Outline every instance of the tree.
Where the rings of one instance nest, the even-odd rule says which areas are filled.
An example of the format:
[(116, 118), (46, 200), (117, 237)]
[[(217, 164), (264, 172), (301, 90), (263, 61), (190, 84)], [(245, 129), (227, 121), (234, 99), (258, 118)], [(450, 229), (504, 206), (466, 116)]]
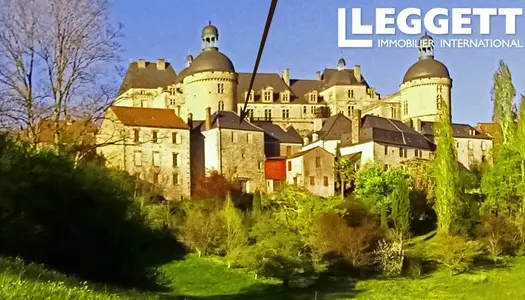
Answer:
[(224, 222), (226, 234), (225, 235), (225, 243), (224, 248), (228, 262), (228, 267), (230, 267), (232, 261), (236, 261), (240, 251), (248, 244), (248, 231), (243, 222), (243, 216), (241, 212), (235, 206), (231, 199), (227, 199), (225, 202), (225, 206), (222, 212), (222, 217)]
[(5, 91), (3, 107), (5, 114), (1, 117), (14, 128), (21, 128), (25, 131), (30, 142), (36, 146), (43, 121), (50, 121), (53, 125), (55, 147), (60, 143), (64, 124), (59, 121), (71, 116), (90, 121), (85, 124), (91, 124), (97, 121), (114, 98), (115, 84), (109, 74), (117, 64), (120, 47), (118, 43), (119, 29), (113, 28), (109, 21), (108, 0), (80, 0), (76, 1), (56, 0), (0, 0), (0, 4), (3, 8), (0, 14), (0, 89)]
[(355, 171), (354, 164), (349, 160), (341, 157), (340, 146), (341, 145), (337, 144), (335, 157), (334, 160), (334, 170), (335, 174), (334, 175), (336, 186), (340, 189), (341, 197), (344, 198), (345, 187), (351, 182), (354, 177)]
[(502, 146), (504, 147), (513, 143), (515, 135), (515, 113), (513, 107), (513, 102), (516, 92), (512, 80), (511, 72), (506, 64), (502, 61), (500, 61), (498, 69), (494, 74), (493, 97), (494, 106), (493, 121), (500, 125), (502, 132)]
[(520, 214), (525, 214), (525, 95), (522, 95), (519, 110), (519, 116), (516, 135), (516, 139), (514, 147), (516, 151), (519, 156), (520, 182), (519, 189), (520, 195), (522, 199), (520, 210)]
[(409, 234), (410, 219), (410, 215), (411, 207), (410, 209), (409, 188), (409, 184), (408, 180), (404, 179), (400, 179), (397, 186), (392, 193), (392, 210), (391, 217), (394, 223), (395, 228), (401, 235), (405, 237)]
[(438, 233), (447, 235), (452, 233), (454, 229), (454, 224), (457, 218), (457, 213), (460, 208), (458, 196), (459, 190), (459, 184), (456, 155), (455, 151), (451, 121), (448, 105), (445, 101), (442, 101), (438, 119), (435, 125), (435, 133), (437, 145), (436, 156), (433, 167), (435, 182), (436, 180), (436, 198), (435, 209), (438, 219)]

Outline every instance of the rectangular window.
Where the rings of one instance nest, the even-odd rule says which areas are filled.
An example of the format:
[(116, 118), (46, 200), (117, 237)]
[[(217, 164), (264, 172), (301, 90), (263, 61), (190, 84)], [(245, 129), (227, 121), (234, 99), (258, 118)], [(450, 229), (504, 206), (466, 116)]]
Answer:
[(473, 150), (473, 142), (472, 141), (468, 141), (468, 148), (469, 150)]
[(320, 157), (316, 157), (316, 163), (315, 163), (317, 168), (320, 168), (321, 166), (321, 158)]
[(352, 116), (353, 115), (354, 107), (355, 106), (352, 105), (348, 106), (347, 110), (348, 116)]
[(396, 117), (397, 119), (397, 111), (395, 107), (391, 107), (391, 118), (395, 119)]
[(415, 157), (417, 158), (421, 158), (422, 156), (422, 151), (418, 149), (413, 150), (415, 151)]
[(388, 155), (389, 153), (388, 152), (389, 150), (387, 145), (385, 145), (384, 148), (384, 155)]
[(142, 100), (141, 103), (141, 107), (144, 108), (148, 108), (148, 101), (146, 100)]
[(484, 141), (482, 141), (481, 144), (481, 150), (486, 150), (486, 145)]
[(282, 112), (282, 118), (284, 119), (288, 119), (289, 117), (289, 109), (283, 109)]
[(264, 167), (264, 163), (263, 162), (259, 162), (259, 170), (262, 170)]
[(160, 152), (153, 152), (153, 166), (158, 167), (160, 166)]
[(314, 176), (310, 176), (309, 178), (310, 180), (310, 184), (311, 186), (315, 185), (315, 177)]
[(399, 148), (399, 157), (407, 158), (407, 149), (403, 148)]
[(224, 103), (223, 101), (219, 101), (218, 104), (218, 111), (224, 111)]
[(354, 91), (350, 89), (349, 91), (348, 89), (348, 98), (354, 98)]
[(456, 148), (460, 149), (458, 148), (460, 148), (460, 143), (458, 142), (456, 142)]
[(174, 173), (172, 176), (172, 184), (176, 186), (177, 185), (179, 185), (179, 177), (177, 173)]
[(282, 102), (289, 102), (289, 94), (287, 93), (282, 93)]
[(223, 94), (224, 92), (224, 85), (223, 83), (219, 83), (217, 86), (217, 93), (219, 94)]
[(142, 166), (142, 152), (140, 151), (135, 151), (134, 154), (134, 162), (135, 166), (139, 167)]
[(265, 114), (265, 120), (271, 120), (271, 109), (266, 109), (264, 110)]
[(154, 143), (158, 143), (158, 132), (156, 131), (152, 131), (152, 142)]
[(179, 135), (175, 132), (173, 132), (172, 135), (172, 143), (174, 144), (178, 144), (180, 143), (179, 139)]
[(303, 106), (303, 114), (307, 114), (307, 106)]
[(287, 165), (288, 163), (288, 171), (291, 171), (292, 169), (292, 162), (290, 161), (288, 161)]
[(254, 113), (253, 109), (248, 109), (247, 112), (248, 119), (249, 118), (251, 119), (252, 117), (253, 119)]
[(134, 142), (137, 143), (140, 141), (140, 133), (139, 129), (135, 129), (133, 130), (134, 132)]
[(311, 93), (309, 97), (310, 102), (315, 103), (317, 102), (317, 94), (315, 93)]
[(159, 182), (159, 173), (154, 173), (153, 176), (153, 182), (154, 184), (158, 184)]
[(290, 146), (286, 146), (286, 156), (291, 156), (292, 154), (292, 147)]
[(248, 133), (247, 136), (247, 142), (249, 143), (253, 143), (253, 135), (252, 133)]
[(173, 153), (172, 156), (173, 163), (173, 167), (175, 168), (179, 166), (178, 159), (179, 158), (178, 153)]
[(325, 188), (326, 187), (329, 185), (329, 181), (327, 176), (324, 176), (323, 179)]
[(272, 98), (271, 100), (272, 92), (270, 91), (265, 91), (264, 94), (264, 101), (268, 102), (272, 100)]
[(408, 113), (408, 103), (406, 100), (403, 104), (403, 106), (404, 114), (407, 115)]

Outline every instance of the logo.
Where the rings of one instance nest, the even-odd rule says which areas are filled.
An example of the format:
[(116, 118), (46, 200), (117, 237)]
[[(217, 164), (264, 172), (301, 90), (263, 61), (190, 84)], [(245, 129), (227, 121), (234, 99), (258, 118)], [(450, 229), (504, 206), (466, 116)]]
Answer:
[[(359, 35), (396, 35), (400, 33), (408, 35), (421, 35), (425, 32), (436, 36), (449, 35), (466, 36), (466, 38), (453, 38), (440, 40), (441, 47), (470, 48), (474, 47), (479, 48), (522, 48), (521, 40), (515, 38), (501, 39), (494, 39), (488, 38), (476, 39), (468, 38), (469, 35), (478, 34), (485, 36), (495, 33), (503, 33), (508, 36), (514, 36), (517, 31), (517, 19), (523, 16), (523, 8), (433, 8), (423, 14), (422, 10), (418, 8), (405, 8), (398, 12), (393, 8), (376, 8), (375, 13), (375, 24), (363, 24), (361, 7), (351, 9), (350, 25), (352, 38), (348, 39), (347, 30), (348, 26), (347, 9), (338, 8), (338, 45), (342, 48), (374, 48), (374, 39), (360, 39), (355, 37)], [(418, 39), (378, 39), (376, 46), (381, 47), (418, 47)], [(498, 32), (493, 32), (492, 21), (496, 18), (504, 18), (505, 22), (504, 30), (498, 28)]]

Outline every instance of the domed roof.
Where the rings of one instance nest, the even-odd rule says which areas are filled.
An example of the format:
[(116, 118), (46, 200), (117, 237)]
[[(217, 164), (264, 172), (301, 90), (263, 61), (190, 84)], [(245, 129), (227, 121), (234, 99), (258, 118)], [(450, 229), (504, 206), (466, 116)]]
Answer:
[(439, 61), (432, 58), (424, 58), (426, 59), (421, 59), (410, 67), (404, 76), (403, 83), (405, 83), (412, 80), (424, 78), (450, 78), (450, 75), (448, 69), (444, 64)]
[(204, 27), (202, 31), (202, 37), (204, 37), (210, 35), (218, 36), (218, 30), (216, 26), (210, 24)]
[(217, 50), (208, 50), (203, 52), (193, 59), (191, 65), (179, 73), (178, 80), (179, 82), (183, 80), (184, 77), (194, 74), (202, 72), (211, 71), (221, 71), (226, 72), (235, 73), (235, 69), (233, 64), (229, 58), (225, 55)]

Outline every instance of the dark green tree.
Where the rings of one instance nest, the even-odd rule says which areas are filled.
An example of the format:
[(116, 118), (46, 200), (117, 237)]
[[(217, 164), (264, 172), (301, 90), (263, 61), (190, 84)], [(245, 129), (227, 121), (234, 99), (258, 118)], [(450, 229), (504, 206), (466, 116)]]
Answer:
[(516, 128), (515, 127), (515, 113), (513, 105), (514, 97), (517, 95), (512, 81), (512, 75), (507, 65), (502, 61), (500, 61), (498, 69), (494, 75), (494, 83), (492, 92), (493, 96), (494, 109), (493, 121), (500, 125), (502, 134), (501, 141), (495, 141), (497, 142), (501, 142), (501, 146), (504, 147), (512, 144), (514, 140)]
[(404, 178), (400, 178), (395, 189), (393, 191), (391, 196), (392, 208), (391, 217), (394, 223), (395, 228), (401, 235), (405, 237), (409, 235), (410, 226), (411, 210), (409, 194), (410, 192), (409, 181)]

